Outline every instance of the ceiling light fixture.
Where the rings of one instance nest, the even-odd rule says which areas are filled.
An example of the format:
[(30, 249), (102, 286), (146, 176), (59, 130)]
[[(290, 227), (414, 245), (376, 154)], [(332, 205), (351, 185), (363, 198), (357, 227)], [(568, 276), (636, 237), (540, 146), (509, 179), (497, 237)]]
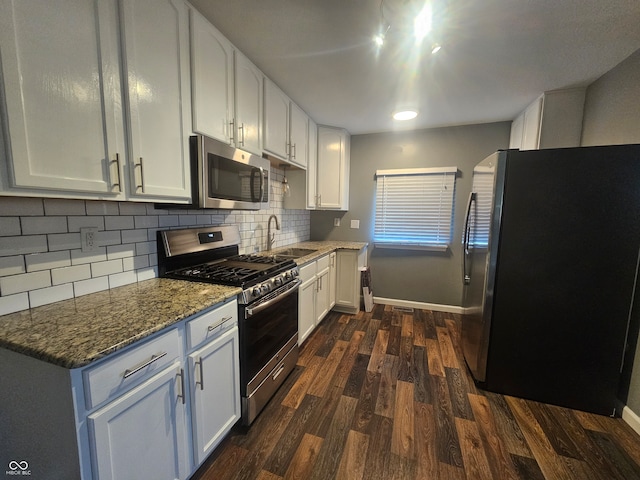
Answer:
[(396, 120), (400, 121), (404, 121), (413, 119), (417, 117), (418, 113), (416, 110), (403, 110), (397, 112), (393, 114), (393, 118)]
[(436, 43), (432, 45), (432, 48), (431, 53), (434, 54), (435, 54), (440, 51), (442, 47), (440, 44)]
[[(394, 37), (405, 36), (413, 36), (416, 46), (420, 46), (425, 39), (433, 40), (433, 12), (430, 0), (380, 0), (379, 9), (380, 19), (380, 23), (378, 31), (371, 39), (379, 51), (389, 39), (388, 34), (393, 23), (393, 29)], [(434, 54), (442, 47), (436, 43), (431, 46), (431, 53)], [(417, 15), (413, 16), (410, 11), (418, 11), (419, 6), (414, 9), (416, 3), (423, 4)]]
[(417, 15), (414, 20), (414, 35), (416, 39), (416, 43), (420, 44), (425, 37), (430, 33), (432, 25), (432, 20), (431, 7), (428, 2)]

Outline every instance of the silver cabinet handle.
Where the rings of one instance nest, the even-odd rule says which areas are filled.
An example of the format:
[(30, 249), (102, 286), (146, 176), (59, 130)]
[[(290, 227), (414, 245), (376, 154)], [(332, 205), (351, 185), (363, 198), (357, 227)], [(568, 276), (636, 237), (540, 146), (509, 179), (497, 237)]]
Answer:
[(292, 158), (295, 159), (296, 157), (296, 149), (297, 151), (296, 146), (297, 144), (294, 143), (292, 146), (292, 152), (293, 150)]
[(235, 119), (234, 119), (229, 122), (230, 128), (229, 144), (232, 146), (235, 140)]
[(241, 132), (242, 133), (240, 142), (238, 143), (242, 146), (246, 145), (245, 144), (245, 138), (244, 123), (240, 123), (242, 124), (238, 127), (239, 133)]
[(210, 332), (214, 330), (220, 326), (227, 321), (232, 319), (234, 317), (230, 316), (226, 316), (228, 317), (223, 317), (220, 321), (212, 324), (208, 326), (207, 330)]
[(139, 157), (140, 163), (134, 166), (140, 168), (140, 178), (141, 182), (140, 185), (136, 185), (136, 189), (140, 188), (143, 194), (145, 191), (144, 171), (143, 162), (143, 157)]
[(272, 380), (276, 380), (277, 377), (284, 371), (285, 367), (284, 363), (282, 363), (276, 372), (272, 377)]
[(196, 362), (197, 365), (199, 365), (199, 380), (196, 381), (196, 386), (200, 384), (200, 390), (204, 390), (203, 368), (202, 357), (199, 357), (199, 358)]
[(178, 375), (180, 378), (180, 394), (177, 395), (178, 398), (180, 398), (183, 405), (186, 403), (185, 391), (184, 374), (184, 370), (182, 367), (179, 372)]
[(131, 369), (126, 369), (123, 374), (123, 378), (127, 378), (145, 368), (163, 357), (167, 355), (167, 352), (163, 352), (156, 355), (152, 355), (151, 359)]
[(116, 158), (109, 163), (111, 164), (115, 163), (116, 164), (117, 172), (117, 181), (116, 183), (112, 183), (112, 188), (117, 187), (119, 192), (122, 192), (121, 176), (120, 167), (120, 158), (119, 153), (116, 153), (115, 157)]

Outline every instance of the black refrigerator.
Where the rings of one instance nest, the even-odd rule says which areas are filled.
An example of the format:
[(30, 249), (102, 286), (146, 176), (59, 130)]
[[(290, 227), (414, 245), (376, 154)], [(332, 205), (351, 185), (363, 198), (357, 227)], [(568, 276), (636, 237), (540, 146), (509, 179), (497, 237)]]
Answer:
[(619, 394), (626, 347), (635, 349), (638, 325), (632, 309), (637, 280), (640, 245), (640, 144), (527, 151), (499, 151), (478, 164), (473, 170), (473, 186), (467, 207), (463, 243), (463, 295), (462, 340), (465, 359), (475, 382), (486, 390), (605, 415), (620, 414)]

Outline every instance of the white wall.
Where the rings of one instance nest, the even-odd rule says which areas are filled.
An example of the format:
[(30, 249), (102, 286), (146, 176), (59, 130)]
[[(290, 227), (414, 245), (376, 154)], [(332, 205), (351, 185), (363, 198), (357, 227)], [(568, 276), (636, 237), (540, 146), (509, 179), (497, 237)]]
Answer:
[[(281, 231), (276, 231), (275, 247), (310, 239), (310, 212), (302, 210), (284, 210), (282, 206), (282, 170), (272, 168), (271, 175), (270, 208), (258, 211), (202, 210), (156, 210), (152, 204), (132, 202), (111, 202), (12, 197), (0, 197), (0, 315), (6, 314), (151, 278), (157, 277), (156, 231), (171, 228), (225, 224), (239, 224), (242, 239), (241, 252), (252, 252), (256, 248), (263, 250), (266, 246), (267, 221), (271, 214), (276, 214), (280, 221)], [(97, 249), (89, 253), (81, 252), (80, 227), (98, 227)]]

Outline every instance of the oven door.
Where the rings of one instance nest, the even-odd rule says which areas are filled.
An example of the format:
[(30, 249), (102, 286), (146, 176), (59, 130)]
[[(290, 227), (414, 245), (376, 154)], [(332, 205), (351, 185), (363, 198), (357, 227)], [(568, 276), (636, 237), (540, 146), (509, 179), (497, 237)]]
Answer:
[(271, 370), (280, 359), (275, 356), (282, 353), (283, 347), (297, 344), (298, 324), (298, 289), (301, 282), (297, 280), (281, 287), (259, 301), (245, 307), (240, 327), (241, 343), (241, 387), (243, 396), (248, 396), (256, 389), (269, 374)]
[(257, 210), (268, 203), (270, 165), (268, 160), (206, 137), (199, 136), (200, 188), (200, 201), (203, 207), (208, 208), (243, 209), (252, 209)]

